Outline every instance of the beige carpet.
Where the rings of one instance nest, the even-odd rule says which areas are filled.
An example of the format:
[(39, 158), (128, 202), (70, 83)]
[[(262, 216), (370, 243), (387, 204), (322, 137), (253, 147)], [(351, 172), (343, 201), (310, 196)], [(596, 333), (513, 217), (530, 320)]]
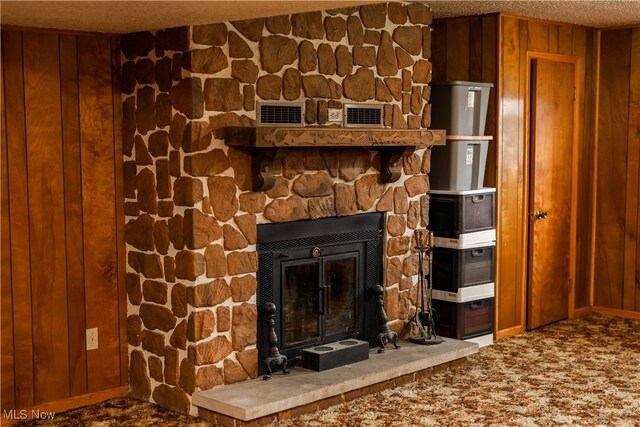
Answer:
[[(597, 425), (640, 426), (640, 321), (591, 315), (581, 319), (562, 322), (498, 342), (470, 358), (467, 365), (457, 372), (444, 372), (424, 381), (416, 382), (367, 396), (351, 402), (275, 424), (279, 426), (414, 426), (495, 425), (514, 426)], [(175, 414), (146, 403), (122, 398), (61, 414), (52, 422), (32, 422), (27, 425), (92, 426), (139, 426), (162, 425), (181, 426), (210, 425), (199, 420)]]

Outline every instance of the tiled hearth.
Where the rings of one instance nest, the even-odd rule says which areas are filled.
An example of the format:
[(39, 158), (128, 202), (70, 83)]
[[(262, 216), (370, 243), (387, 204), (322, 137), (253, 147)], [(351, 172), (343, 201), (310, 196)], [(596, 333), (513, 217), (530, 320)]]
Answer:
[(257, 225), (379, 212), (384, 214), (382, 268), (386, 310), (392, 330), (400, 332), (416, 310), (417, 256), (411, 249), (414, 229), (428, 227), (430, 151), (425, 143), (401, 161), (396, 182), (382, 180), (381, 150), (360, 147), (290, 149), (271, 166), (275, 184), (267, 191), (252, 191), (252, 151), (225, 144), (224, 131), (228, 126), (256, 126), (256, 101), (303, 101), (306, 126), (328, 126), (328, 109), (355, 102), (383, 105), (383, 126), (388, 129), (426, 129), (430, 126), (431, 14), (425, 4), (393, 3), (129, 34), (122, 38), (123, 133), (127, 268), (129, 370), (132, 395), (180, 412), (196, 414), (192, 394), (254, 378), (258, 375), (256, 274), (258, 270)]

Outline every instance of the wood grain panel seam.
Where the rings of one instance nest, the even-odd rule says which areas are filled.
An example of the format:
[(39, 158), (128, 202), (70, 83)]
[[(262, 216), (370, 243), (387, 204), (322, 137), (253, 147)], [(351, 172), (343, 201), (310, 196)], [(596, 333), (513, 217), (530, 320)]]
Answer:
[(112, 129), (113, 134), (114, 174), (114, 192), (116, 196), (114, 200), (114, 210), (116, 214), (115, 222), (116, 256), (116, 272), (118, 292), (118, 320), (119, 352), (120, 384), (127, 383), (128, 363), (122, 358), (128, 354), (126, 338), (127, 296), (123, 289), (124, 285), (126, 266), (126, 254), (122, 251), (126, 244), (123, 233), (124, 219), (123, 203), (124, 199), (122, 164), (122, 144), (121, 135), (118, 131), (121, 126), (121, 112), (117, 105), (121, 91), (119, 78), (120, 62), (118, 41), (111, 37), (109, 41), (111, 57), (112, 109), (113, 124)]
[[(496, 54), (496, 73), (495, 77), (496, 83), (496, 101), (494, 107), (496, 116), (495, 141), (495, 150), (496, 162), (495, 166), (496, 204), (496, 212), (502, 212), (502, 181), (501, 177), (503, 153), (502, 117), (503, 105), (501, 101), (503, 97), (503, 62), (504, 58), (503, 33), (503, 19), (499, 14), (496, 19), (496, 41), (497, 45)], [(495, 286), (497, 293), (501, 291), (502, 281), (500, 273), (501, 269), (501, 256), (502, 250), (501, 245), (497, 244), (496, 249), (495, 276)], [(497, 294), (495, 300), (495, 329), (497, 330), (499, 326), (501, 318), (500, 314), (501, 305)], [(501, 237), (502, 223), (502, 215), (496, 215), (496, 227), (497, 235)]]
[(596, 243), (597, 211), (598, 156), (599, 136), (599, 120), (600, 76), (601, 34), (601, 30), (596, 32), (595, 60), (596, 58), (595, 69), (595, 82), (594, 119), (593, 136), (594, 140), (593, 155), (592, 199), (591, 220), (590, 260), (589, 295), (589, 305), (594, 306), (595, 269)]
[[(27, 122), (26, 99), (26, 92), (24, 74), (25, 74), (24, 55), (24, 40), (22, 32), (20, 34), (21, 61), (22, 79), (22, 100), (24, 117), (22, 122), (24, 126), (23, 132), (25, 145), (24, 144), (25, 174), (26, 179), (25, 186), (27, 204), (26, 202), (27, 218), (31, 217), (29, 201), (30, 200), (29, 185), (29, 169), (27, 149)], [(31, 375), (32, 383), (31, 392), (33, 404), (35, 402), (35, 389), (36, 383), (34, 370), (35, 364), (33, 361), (33, 354), (35, 346), (34, 340), (33, 319), (33, 275), (31, 274), (32, 256), (31, 237), (30, 220), (27, 220), (27, 234), (26, 238), (29, 243), (29, 293), (30, 299), (29, 303), (31, 326), (31, 366), (32, 370)]]
[[(85, 195), (84, 197), (83, 172), (82, 174), (83, 166), (82, 146), (83, 142), (82, 135), (80, 96), (80, 63), (78, 39), (76, 36), (76, 67), (78, 91), (77, 93), (78, 113), (78, 120), (79, 124), (78, 133), (79, 142), (78, 153), (81, 174), (80, 175), (80, 193), (81, 199), (80, 207), (82, 214), (81, 229), (82, 241), (83, 277), (85, 290), (82, 311), (83, 309), (83, 318), (86, 326), (86, 319), (87, 315), (86, 310), (87, 301), (86, 284), (86, 267), (85, 244), (85, 237), (84, 204)], [(86, 362), (86, 378), (87, 392), (89, 388), (89, 378), (88, 359)]]
[[(62, 193), (63, 201), (64, 230), (65, 240), (64, 244), (65, 262), (65, 273), (67, 282), (65, 288), (67, 294), (66, 297), (67, 304), (69, 299), (68, 285), (69, 273), (68, 263), (67, 261), (69, 255), (67, 233), (67, 191), (65, 179), (66, 174), (64, 146), (64, 128), (63, 101), (62, 83), (63, 75), (61, 51), (61, 44), (60, 35), (57, 35), (58, 53), (58, 70), (60, 86), (60, 96), (59, 100), (60, 116), (61, 143), (60, 145), (62, 166), (61, 164), (63, 182), (63, 195)], [(67, 341), (68, 355), (69, 355), (67, 363), (70, 364), (72, 351), (70, 338)], [(68, 305), (67, 305), (66, 318), (67, 332), (69, 332), (70, 316), (70, 311)], [(71, 366), (68, 366), (69, 372), (69, 389), (67, 394), (71, 395)]]
[[(627, 177), (625, 197), (625, 236), (623, 260), (623, 269), (622, 308), (625, 310), (632, 310), (635, 306), (635, 286), (636, 282), (638, 234), (637, 232), (638, 202), (638, 193), (640, 189), (638, 185), (638, 146), (633, 147), (634, 141), (631, 137), (633, 84), (632, 68), (633, 54), (632, 32), (629, 31), (630, 40), (629, 45), (629, 72), (627, 110), (627, 124), (628, 128), (627, 135)], [(633, 263), (633, 271), (627, 263)], [(630, 218), (635, 214), (635, 219)], [(630, 273), (628, 278), (627, 269)], [(633, 205), (635, 200), (635, 210)]]
[[(630, 96), (629, 101), (628, 140), (634, 143), (637, 151), (640, 151), (640, 63), (640, 27), (631, 29), (630, 36), (630, 86), (629, 90)], [(640, 293), (638, 248), (639, 241), (637, 232), (640, 227), (640, 203), (636, 207), (634, 225), (636, 228), (636, 254), (634, 268), (633, 281), (629, 285), (630, 300), (627, 309), (640, 311)], [(640, 196), (639, 174), (636, 174), (634, 182), (638, 185), (636, 197), (640, 201)]]
[[(528, 218), (526, 214), (529, 208), (529, 173), (528, 168), (529, 164), (527, 116), (528, 108), (527, 104), (528, 82), (528, 69), (527, 52), (529, 48), (529, 21), (520, 20), (518, 24), (519, 50), (518, 61), (518, 109), (519, 113), (518, 128), (518, 159), (521, 163), (518, 166), (519, 185), (517, 191), (516, 213), (519, 220), (516, 226), (516, 246), (520, 252), (519, 265), (516, 266), (516, 274), (520, 281), (520, 304), (521, 308), (520, 323), (526, 330), (527, 324), (526, 308), (527, 302), (528, 250)], [(515, 296), (517, 301), (518, 296), (516, 292)]]
[[(73, 82), (75, 90), (73, 103), (75, 104), (75, 108), (73, 112), (76, 116), (77, 124), (74, 145), (77, 141), (78, 185), (79, 202), (77, 207), (79, 210), (79, 245), (81, 250), (79, 271), (82, 279), (82, 295), (77, 299), (82, 299), (81, 307), (75, 307), (76, 312), (81, 311), (82, 327), (83, 333), (86, 329), (86, 325), (85, 321), (86, 317), (84, 283), (85, 266), (84, 249), (84, 210), (82, 188), (82, 167), (81, 144), (81, 129), (79, 113), (80, 109), (79, 102), (79, 76), (78, 59), (77, 36), (71, 34), (74, 53), (72, 56), (75, 61), (75, 73)], [(86, 346), (83, 335), (80, 342), (84, 344), (81, 349), (75, 348), (76, 352), (80, 351), (82, 355), (80, 360), (84, 368), (84, 373), (83, 390), (86, 394), (88, 381), (88, 373), (86, 359)], [(70, 388), (70, 395), (74, 396), (73, 385), (71, 382), (72, 361), (73, 342), (69, 338)], [(63, 171), (65, 179), (65, 211), (67, 207), (67, 184), (66, 180), (67, 174), (65, 156), (63, 156)], [(72, 325), (72, 310), (68, 308), (67, 313), (68, 325)], [(62, 48), (60, 48), (61, 69), (60, 70), (61, 82), (63, 78), (62, 67)], [(63, 132), (63, 136), (66, 136), (64, 131), (65, 127), (64, 108), (62, 108)], [(69, 244), (67, 240), (67, 274), (69, 265), (68, 257), (69, 253)], [(66, 144), (63, 138), (62, 146), (64, 151)], [(67, 217), (65, 212), (65, 226), (67, 226)], [(60, 42), (62, 42), (62, 38), (66, 35), (60, 35)], [(66, 129), (72, 125), (67, 123)], [(61, 103), (63, 100), (63, 96), (61, 96)], [(69, 282), (66, 287), (69, 289)], [(76, 121), (72, 124), (76, 125)]]
[[(75, 36), (75, 43), (76, 78), (77, 92), (76, 98), (78, 119), (78, 139), (79, 143), (78, 150), (78, 157), (80, 172), (80, 186), (79, 184), (81, 221), (80, 229), (82, 245), (82, 268), (83, 286), (85, 289), (83, 296), (82, 310), (85, 329), (87, 328), (86, 321), (87, 314), (86, 309), (87, 302), (86, 287), (86, 268), (85, 245), (85, 223), (84, 202), (85, 198), (83, 180), (83, 165), (82, 146), (83, 142), (82, 135), (82, 127), (80, 113), (80, 64), (78, 40), (78, 36)], [(87, 358), (85, 357), (85, 382), (87, 392), (89, 387), (89, 371)], [(86, 356), (86, 344), (85, 346), (85, 354)]]
[[(2, 49), (1, 65), (2, 75), (2, 120), (2, 146), (4, 150), (5, 173), (3, 187), (6, 186), (6, 211), (4, 214), (7, 219), (7, 235), (3, 236), (7, 240), (9, 267), (9, 283), (2, 284), (5, 287), (9, 286), (8, 294), (10, 298), (11, 308), (13, 307), (13, 297), (12, 270), (11, 266), (13, 266), (11, 246), (10, 206), (9, 187), (9, 171), (8, 141), (6, 124), (8, 119), (5, 104), (6, 93), (5, 86), (6, 88), (4, 65), (4, 49)], [(12, 394), (11, 401), (14, 408), (16, 399), (15, 380), (16, 375), (15, 368), (15, 338), (14, 329), (13, 308), (7, 316), (10, 321), (10, 325), (8, 329), (11, 331), (11, 357), (12, 365), (11, 383)], [(6, 381), (5, 375), (1, 375), (3, 382)], [(3, 396), (2, 402), (5, 402), (5, 396)]]

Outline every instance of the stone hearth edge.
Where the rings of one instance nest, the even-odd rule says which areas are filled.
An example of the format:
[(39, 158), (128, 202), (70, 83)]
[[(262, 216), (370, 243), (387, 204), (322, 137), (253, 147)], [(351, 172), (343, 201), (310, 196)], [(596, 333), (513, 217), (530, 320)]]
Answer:
[(403, 341), (400, 349), (389, 348), (385, 353), (379, 354), (372, 348), (369, 360), (321, 372), (317, 372), (297, 367), (293, 368), (290, 374), (284, 375), (280, 372), (275, 373), (271, 380), (265, 382), (260, 378), (231, 385), (216, 387), (207, 391), (195, 393), (193, 397), (194, 405), (199, 406), (199, 416), (221, 425), (254, 425), (264, 424), (309, 412), (351, 400), (365, 394), (396, 386), (414, 380), (427, 378), (433, 373), (453, 367), (461, 366), (467, 357), (478, 352), (478, 344), (449, 339), (445, 339), (444, 343), (432, 346), (422, 346)]

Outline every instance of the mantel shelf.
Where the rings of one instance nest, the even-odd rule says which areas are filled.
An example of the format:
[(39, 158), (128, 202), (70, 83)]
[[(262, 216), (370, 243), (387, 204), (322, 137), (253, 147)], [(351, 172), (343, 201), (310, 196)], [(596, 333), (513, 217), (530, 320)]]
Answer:
[(409, 129), (317, 127), (225, 127), (225, 143), (230, 146), (252, 150), (252, 178), (254, 191), (268, 191), (274, 184), (273, 163), (284, 156), (286, 149), (305, 148), (332, 148), (363, 147), (374, 148), (379, 151), (382, 165), (381, 177), (383, 184), (397, 181), (401, 174), (402, 158), (409, 156), (416, 150), (445, 144), (445, 130)]
[(352, 146), (371, 147), (394, 146), (410, 146), (425, 148), (445, 144), (445, 130), (409, 129), (365, 128), (319, 127), (226, 127), (225, 132), (225, 141), (227, 145), (263, 148), (306, 147), (314, 147), (319, 148)]

